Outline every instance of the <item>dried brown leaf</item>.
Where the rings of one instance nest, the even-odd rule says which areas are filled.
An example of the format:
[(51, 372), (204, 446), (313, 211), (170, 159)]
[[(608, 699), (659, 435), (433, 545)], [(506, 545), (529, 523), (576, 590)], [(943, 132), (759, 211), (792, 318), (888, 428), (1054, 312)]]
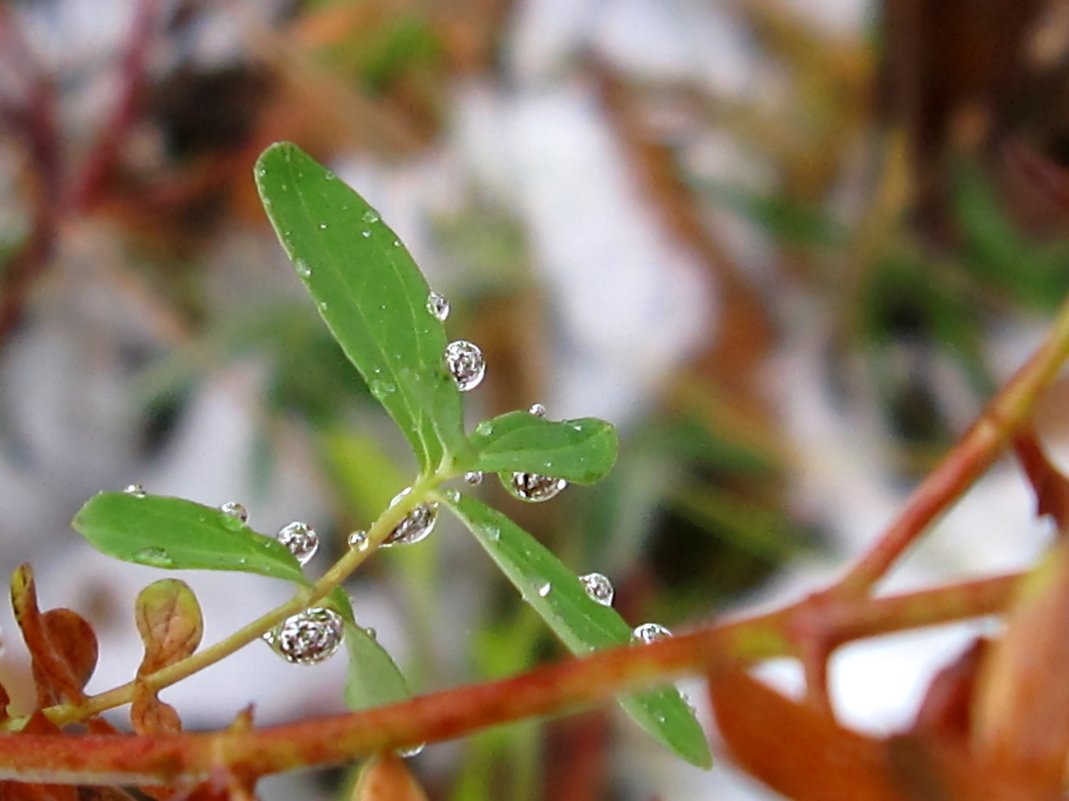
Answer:
[(1065, 682), (1065, 671), (1069, 661), (1069, 543), (1061, 541), (1022, 583), (1003, 635), (992, 647), (980, 670), (973, 709), (973, 745), (979, 755), (996, 765), (1029, 765), (1029, 773), (1038, 784), (1054, 791), (1060, 788), (1069, 745), (1069, 682)]
[(130, 707), (130, 719), (135, 731), (139, 734), (177, 733), (182, 730), (181, 720), (177, 712), (173, 707), (159, 699), (156, 694), (140, 686)]
[(79, 703), (85, 698), (83, 689), (95, 669), (98, 655), (97, 638), (90, 624), (70, 609), (55, 609), (42, 614), (38, 606), (32, 569), (27, 563), (19, 567), (12, 576), (11, 590), (13, 611), (31, 656), (33, 673), (38, 693), (38, 705), (42, 707), (61, 702)]

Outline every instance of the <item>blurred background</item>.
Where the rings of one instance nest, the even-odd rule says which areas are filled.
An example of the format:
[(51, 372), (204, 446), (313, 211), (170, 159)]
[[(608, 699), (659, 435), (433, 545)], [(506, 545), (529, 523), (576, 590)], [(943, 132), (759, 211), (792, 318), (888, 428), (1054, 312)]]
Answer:
[[(621, 429), (621, 462), (609, 480), (527, 508), (487, 482), (480, 488), (578, 571), (610, 575), (620, 612), (633, 623), (654, 619), (678, 631), (725, 613), (795, 598), (834, 576), (886, 524), (903, 498), (1034, 345), (1069, 286), (1069, 4), (1063, 0), (365, 0), (4, 0), (0, 5), (0, 549), (7, 569), (32, 560), (44, 606), (70, 605), (92, 620), (104, 644), (93, 692), (131, 678), (142, 651), (131, 617), (134, 595), (160, 573), (97, 556), (68, 527), (89, 495), (140, 481), (151, 492), (248, 506), (251, 526), (267, 534), (298, 518), (321, 532), (320, 571), (412, 476), (414, 464), (403, 442), (322, 327), (269, 229), (252, 186), (251, 167), (262, 147), (285, 138), (312, 152), (376, 205), (453, 308), (448, 333), (478, 342), (488, 357), (487, 382), (467, 397), (469, 421), (542, 402), (552, 417), (602, 415)], [(563, 653), (461, 529), (443, 522), (424, 544), (375, 557), (350, 585), (360, 623), (374, 627), (421, 692), (516, 672)], [(510, 727), (427, 749), (411, 762), (434, 799), (767, 799), (773, 797), (722, 762), (706, 775), (653, 748), (615, 709)], [(1028, 565), (1045, 539), (1024, 483), (1009, 464), (996, 467), (888, 581), (896, 589)], [(342, 708), (343, 656), (316, 668), (289, 665), (258, 644), (165, 693), (190, 728), (224, 726), (250, 701), (264, 724)], [(848, 647), (833, 661), (837, 710), (849, 725), (884, 733), (910, 720), (926, 678), (977, 630), (960, 626)], [(287, 588), (257, 577), (190, 574), (214, 641), (286, 598)], [(338, 798), (347, 770), (266, 781), (264, 798)], [(1067, 386), (1057, 385), (1038, 412), (1041, 431), (1065, 456)], [(26, 657), (5, 609), (0, 676), (25, 692)], [(789, 666), (771, 665), (765, 674), (788, 689), (800, 681)]]

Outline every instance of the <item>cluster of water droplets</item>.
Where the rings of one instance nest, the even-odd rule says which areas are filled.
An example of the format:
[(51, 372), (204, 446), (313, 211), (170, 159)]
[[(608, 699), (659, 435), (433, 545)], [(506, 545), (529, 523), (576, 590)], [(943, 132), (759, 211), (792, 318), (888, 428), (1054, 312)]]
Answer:
[(278, 654), (291, 664), (311, 665), (320, 663), (331, 657), (338, 649), (343, 639), (344, 623), (340, 615), (332, 609), (321, 607), (313, 607), (291, 616), (262, 636), (264, 641)]

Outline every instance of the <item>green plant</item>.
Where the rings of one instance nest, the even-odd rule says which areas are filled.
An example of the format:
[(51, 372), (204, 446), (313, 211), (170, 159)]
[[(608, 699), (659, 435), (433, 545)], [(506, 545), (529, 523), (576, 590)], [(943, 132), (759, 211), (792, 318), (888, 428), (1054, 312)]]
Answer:
[[(296, 523), (273, 538), (252, 531), (237, 503), (217, 509), (180, 499), (148, 495), (137, 485), (91, 498), (75, 518), (74, 527), (98, 549), (114, 557), (158, 568), (236, 570), (288, 581), (296, 587), (292, 599), (201, 651), (201, 610), (186, 584), (170, 578), (153, 583), (139, 594), (134, 613), (146, 656), (130, 682), (89, 698), (83, 691), (97, 659), (95, 636), (86, 622), (70, 609), (39, 611), (31, 569), (22, 565), (12, 579), (12, 601), (33, 661), (38, 707), (29, 717), (3, 717), (0, 775), (35, 799), (44, 785), (135, 785), (161, 799), (177, 788), (198, 796), (247, 797), (261, 775), (371, 756), (372, 773), (359, 784), (362, 798), (392, 797), (380, 787), (409, 781), (391, 752), (614, 696), (645, 731), (685, 760), (706, 768), (712, 762), (704, 734), (684, 699), (664, 681), (686, 671), (707, 674), (723, 735), (742, 762), (760, 777), (798, 798), (838, 798), (821, 783), (846, 759), (871, 747), (835, 725), (826, 687), (827, 656), (845, 641), (1013, 608), (1007, 641), (989, 661), (985, 687), (974, 701), (998, 756), (964, 780), (972, 758), (946, 736), (921, 743), (936, 775), (966, 799), (980, 776), (1002, 780), (1036, 763), (1006, 747), (1035, 726), (1041, 710), (1011, 692), (1019, 677), (1042, 687), (1063, 664), (1057, 649), (1044, 651), (1039, 679), (1014, 654), (1035, 644), (1036, 632), (1065, 612), (1061, 589), (1069, 570), (1062, 543), (1014, 605), (1021, 574), (950, 584), (901, 596), (873, 597), (873, 587), (932, 520), (969, 486), (1012, 440), (1040, 497), (1040, 510), (1069, 525), (1069, 484), (1050, 464), (1026, 427), (1032, 404), (1069, 354), (1069, 307), (1062, 311), (1049, 339), (925, 482), (881, 539), (833, 587), (780, 610), (670, 638), (653, 624), (633, 629), (610, 607), (611, 587), (595, 574), (580, 578), (507, 516), (449, 485), (495, 473), (523, 500), (549, 500), (568, 482), (592, 483), (608, 473), (616, 457), (616, 432), (597, 419), (550, 421), (541, 409), (506, 413), (465, 431), (461, 399), (483, 376), (481, 353), (469, 343), (448, 343), (443, 323), (448, 307), (430, 288), (401, 243), (360, 197), (293, 145), (279, 143), (260, 156), (255, 175), (268, 216), (326, 324), (375, 397), (399, 426), (416, 456), (419, 473), (367, 529), (349, 536), (350, 550), (316, 580), (306, 575), (301, 562), (314, 548), (314, 533)], [(441, 506), (451, 511), (564, 644), (580, 658), (515, 677), (414, 698), (390, 656), (359, 623), (341, 583), (380, 547), (414, 544), (430, 533)], [(345, 696), (351, 713), (259, 729), (244, 712), (225, 731), (183, 734), (178, 713), (158, 698), (158, 692), (263, 636), (289, 661), (310, 664), (328, 657), (344, 643), (351, 664)], [(797, 706), (754, 684), (737, 669), (754, 660), (794, 655), (806, 666), (808, 703)], [(856, 768), (876, 798), (919, 798), (923, 783), (867, 756)], [(811, 734), (832, 750), (813, 754), (776, 729), (770, 737), (762, 715)], [(103, 711), (128, 703), (135, 735), (121, 733), (99, 716)], [(1064, 762), (1069, 734), (1058, 730), (1050, 752)], [(765, 753), (788, 752), (780, 766), (770, 766)], [(1035, 603), (1036, 582), (1050, 603)], [(83, 724), (92, 737), (67, 730)]]

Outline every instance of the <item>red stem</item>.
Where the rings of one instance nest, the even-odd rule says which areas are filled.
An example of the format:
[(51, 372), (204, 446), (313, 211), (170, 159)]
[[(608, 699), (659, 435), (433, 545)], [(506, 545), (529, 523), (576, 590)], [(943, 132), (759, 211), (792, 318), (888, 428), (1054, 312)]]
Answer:
[(817, 596), (777, 612), (720, 625), (647, 646), (614, 648), (583, 659), (547, 666), (513, 678), (439, 692), (387, 707), (253, 730), (236, 729), (210, 733), (151, 736), (68, 736), (10, 735), (0, 739), (0, 779), (57, 783), (105, 784), (112, 783), (173, 784), (180, 780), (201, 780), (221, 770), (244, 776), (263, 775), (297, 768), (340, 763), (364, 755), (417, 742), (445, 740), (521, 719), (571, 710), (638, 687), (663, 682), (683, 673), (703, 674), (730, 664), (798, 653), (793, 633), (802, 617), (824, 616), (825, 637), (835, 642), (994, 613), (1005, 607), (1021, 575), (1014, 574), (883, 598), (848, 602)]

